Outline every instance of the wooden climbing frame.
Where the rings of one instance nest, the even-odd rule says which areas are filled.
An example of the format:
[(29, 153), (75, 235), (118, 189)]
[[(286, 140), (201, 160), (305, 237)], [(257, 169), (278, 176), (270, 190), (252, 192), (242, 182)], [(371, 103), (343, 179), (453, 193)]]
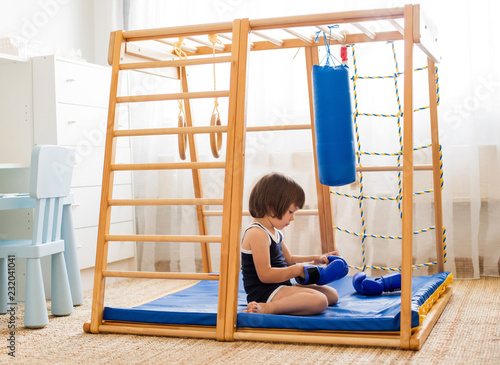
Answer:
[[(420, 349), (451, 295), (450, 288), (436, 303), (424, 323), (412, 333), (411, 320), (413, 202), (413, 170), (433, 170), (436, 240), (436, 252), (439, 272), (444, 271), (442, 239), (442, 219), (435, 78), (435, 63), (439, 61), (432, 24), (423, 16), (419, 5), (408, 5), (399, 8), (381, 9), (250, 20), (238, 18), (232, 22), (131, 31), (116, 31), (111, 34), (109, 57), (112, 73), (106, 141), (91, 321), (84, 325), (85, 331), (93, 333), (108, 332), (206, 338), (216, 339), (222, 341), (255, 340), (399, 347), (406, 349)], [(289, 330), (255, 329), (240, 329), (236, 327), (241, 223), (243, 204), (244, 159), (246, 134), (257, 131), (274, 131), (300, 129), (312, 129), (312, 143), (314, 151), (315, 139), (313, 120), (311, 66), (319, 64), (318, 47), (323, 45), (322, 37), (315, 43), (313, 35), (304, 31), (309, 28), (323, 29), (332, 24), (349, 25), (356, 29), (355, 33), (331, 34), (331, 45), (371, 42), (400, 41), (404, 42), (404, 94), (403, 183), (401, 327), (399, 333), (369, 333), (309, 332)], [(106, 277), (176, 279), (219, 280), (217, 323), (216, 327), (111, 323), (103, 321)], [(247, 65), (250, 52), (300, 47), (305, 49), (307, 80), (309, 90), (310, 122), (300, 125), (246, 127)], [(201, 243), (204, 273), (193, 273), (112, 271), (107, 269), (107, 253), (109, 245), (116, 241), (145, 242), (196, 242)], [(199, 235), (110, 235), (111, 208), (121, 205), (196, 205)], [(192, 171), (195, 199), (114, 199), (112, 194), (114, 171), (165, 170), (188, 169)], [(187, 135), (190, 162), (126, 164), (115, 164), (115, 147), (117, 138), (168, 134)], [(413, 54), (415, 45), (427, 55), (432, 144), (432, 167), (413, 166)], [(115, 112), (117, 104), (166, 100), (184, 100), (187, 126), (151, 129), (117, 130)], [(182, 93), (146, 95), (117, 96), (119, 73), (128, 70), (138, 70), (150, 68), (172, 68), (178, 70), (182, 84)], [(187, 58), (172, 59), (135, 54), (139, 61), (123, 62), (133, 51), (134, 43), (150, 41), (172, 44), (182, 37), (195, 41), (198, 36), (208, 36), (215, 34), (227, 41), (217, 45), (206, 42), (196, 47), (185, 47)], [(186, 68), (199, 64), (230, 63), (230, 90), (194, 92), (188, 90)], [(227, 125), (194, 126), (192, 118), (190, 100), (199, 98), (229, 98)], [(314, 156), (318, 202), (319, 225), (322, 253), (335, 249), (330, 192), (329, 187), (319, 184), (316, 160)], [(199, 162), (194, 134), (225, 134), (225, 161)], [(217, 200), (204, 198), (200, 173), (201, 169), (225, 169), (224, 196)], [(208, 235), (206, 216), (218, 214), (204, 209), (209, 205), (222, 206), (222, 232), (220, 236)], [(221, 243), (220, 266), (219, 273), (212, 273), (209, 243)], [(370, 31), (365, 24), (370, 22), (382, 23), (389, 26), (379, 32)], [(278, 39), (268, 33), (276, 28), (287, 33), (292, 38)]]

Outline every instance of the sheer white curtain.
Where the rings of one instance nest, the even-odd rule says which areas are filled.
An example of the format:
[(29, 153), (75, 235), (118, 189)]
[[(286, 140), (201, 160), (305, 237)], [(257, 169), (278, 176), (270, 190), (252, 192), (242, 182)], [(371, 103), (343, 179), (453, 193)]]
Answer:
[[(438, 109), (444, 171), (443, 207), (447, 247), (447, 269), (452, 270), (457, 277), (476, 278), (482, 275), (499, 276), (500, 258), (500, 194), (497, 187), (500, 176), (500, 118), (496, 107), (500, 98), (500, 72), (495, 65), (499, 57), (499, 45), (493, 34), (494, 15), (500, 12), (499, 2), (480, 0), (475, 2), (446, 0), (438, 2), (422, 1), (423, 7), (432, 17), (437, 25), (442, 61), (439, 66), (440, 105)], [(147, 1), (128, 0), (124, 3), (129, 29), (137, 29), (227, 21), (237, 18), (257, 18), (385, 7), (402, 6), (400, 1), (261, 1), (223, 0)], [(304, 53), (295, 49), (281, 51), (252, 52), (249, 63), (247, 125), (306, 123), (309, 119)], [(245, 209), (250, 188), (259, 177), (270, 171), (280, 171), (289, 174), (303, 186), (307, 194), (306, 207), (314, 209), (317, 205), (313, 174), (310, 132), (248, 133), (245, 169)], [(142, 270), (199, 270), (201, 254), (197, 245), (139, 244), (139, 258)], [(197, 233), (195, 213), (189, 209), (148, 207), (136, 210), (138, 232), (148, 234), (192, 234)], [(194, 197), (190, 173), (153, 171), (135, 174), (135, 197)], [(359, 118), (362, 151), (398, 152), (399, 146), (396, 118)], [(397, 202), (364, 200), (363, 207), (367, 233), (396, 236), (402, 234)], [(359, 82), (359, 110), (368, 113), (397, 113), (394, 80), (385, 81)], [(355, 46), (359, 75), (389, 75), (395, 72), (391, 45), (379, 43)], [(293, 225), (285, 229), (285, 237), (292, 251), (298, 253), (320, 253), (318, 217), (299, 215)], [(133, 140), (133, 162), (178, 161), (177, 140), (171, 136)], [(142, 105), (132, 107), (131, 114), (133, 128), (177, 125), (178, 106), (167, 102), (159, 106)], [(368, 265), (400, 266), (400, 240), (367, 239), (366, 256)], [(356, 232), (362, 232), (358, 201), (332, 195), (335, 224)], [(399, 190), (397, 173), (364, 173), (364, 195), (395, 196)], [(343, 256), (353, 265), (362, 265), (360, 238), (336, 231), (336, 243)], [(178, 90), (179, 82), (144, 74), (131, 75), (131, 88), (144, 88), (155, 91)], [(414, 259), (417, 264), (435, 260), (435, 240), (433, 231), (416, 235), (414, 241)], [(415, 196), (415, 230), (434, 225), (432, 195)], [(220, 171), (202, 174), (205, 196), (222, 197), (224, 174)], [(428, 111), (415, 113), (415, 146), (430, 144)], [(191, 89), (205, 90), (213, 85), (212, 69), (192, 70), (188, 76)], [(425, 71), (415, 72), (416, 91), (414, 101), (416, 107), (429, 105)], [(213, 100), (192, 104), (195, 124), (207, 123), (213, 107)], [(415, 190), (432, 189), (431, 173), (416, 173)], [(200, 160), (212, 159), (207, 140), (197, 137)], [(396, 163), (396, 157), (377, 158), (370, 156), (362, 159), (363, 165)], [(228, 70), (221, 66), (217, 71), (217, 87), (222, 90), (227, 82)], [(208, 220), (210, 234), (220, 233), (221, 219), (212, 216)], [(415, 152), (415, 163), (430, 163), (429, 150)], [(335, 190), (354, 195), (360, 193), (355, 183)], [(212, 245), (213, 270), (218, 270), (218, 246)], [(415, 67), (426, 66), (426, 62), (416, 47)], [(400, 72), (403, 68), (401, 44), (396, 46)], [(221, 103), (222, 120), (227, 122), (227, 104)], [(402, 100), (403, 80), (399, 78), (399, 92)], [(243, 228), (250, 218), (244, 217)], [(426, 268), (423, 273), (434, 271)]]

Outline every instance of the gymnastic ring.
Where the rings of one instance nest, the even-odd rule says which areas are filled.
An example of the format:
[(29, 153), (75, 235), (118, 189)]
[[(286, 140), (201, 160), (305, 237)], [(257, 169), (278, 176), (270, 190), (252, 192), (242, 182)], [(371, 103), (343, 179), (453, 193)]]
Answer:
[[(182, 161), (186, 159), (187, 135), (187, 134), (182, 133), (178, 133), (178, 141), (179, 155)], [(178, 127), (182, 128), (187, 126), (186, 125), (184, 118), (182, 114), (180, 114), (178, 118)]]
[[(220, 157), (220, 153), (222, 145), (222, 132), (216, 132), (218, 133), (213, 132), (215, 133), (210, 133), (210, 140), (211, 150), (214, 157), (216, 158)], [(213, 113), (211, 118), (210, 125), (211, 126), (221, 126), (220, 115), (219, 117), (218, 113)]]

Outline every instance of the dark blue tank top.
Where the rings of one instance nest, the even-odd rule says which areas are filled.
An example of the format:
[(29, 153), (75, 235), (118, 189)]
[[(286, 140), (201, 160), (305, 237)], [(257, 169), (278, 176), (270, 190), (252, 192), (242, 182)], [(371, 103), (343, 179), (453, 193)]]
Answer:
[[(253, 256), (252, 253), (244, 252), (242, 249), (241, 258), (242, 272), (244, 287), (247, 294), (247, 298), (248, 302), (253, 301), (262, 302), (266, 302), (270, 294), (278, 287), (284, 285), (291, 285), (291, 282), (288, 280), (284, 282), (268, 284), (261, 282), (257, 274), (253, 260)], [(252, 227), (257, 227), (263, 230), (268, 234), (270, 241), (270, 255), (271, 267), (287, 267), (282, 250), (282, 243), (283, 237), (281, 232), (277, 230), (278, 236), (278, 243), (275, 238), (259, 223), (252, 223), (247, 229), (247, 230)]]

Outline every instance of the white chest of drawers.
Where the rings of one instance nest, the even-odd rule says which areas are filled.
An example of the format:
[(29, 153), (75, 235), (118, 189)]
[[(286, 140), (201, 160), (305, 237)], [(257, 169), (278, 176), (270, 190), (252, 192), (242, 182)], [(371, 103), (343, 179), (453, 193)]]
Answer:
[[(76, 196), (73, 210), (80, 269), (94, 267), (96, 248), (105, 138), (105, 132), (108, 108), (110, 76), (111, 72), (110, 68), (86, 63), (67, 60), (51, 56), (32, 57), (33, 93), (33, 144), (48, 144), (68, 146), (76, 150), (76, 159), (71, 191)], [(113, 212), (112, 217), (111, 232), (118, 234), (134, 234), (134, 213), (132, 207), (121, 207)], [(114, 262), (135, 257), (135, 244), (128, 242), (114, 243), (108, 255), (108, 262)], [(123, 173), (116, 176), (114, 194), (115, 198), (133, 198), (131, 173)], [(120, 139), (116, 149), (116, 163), (130, 163), (130, 144), (128, 139)], [(128, 123), (127, 109), (120, 110), (121, 123)]]

